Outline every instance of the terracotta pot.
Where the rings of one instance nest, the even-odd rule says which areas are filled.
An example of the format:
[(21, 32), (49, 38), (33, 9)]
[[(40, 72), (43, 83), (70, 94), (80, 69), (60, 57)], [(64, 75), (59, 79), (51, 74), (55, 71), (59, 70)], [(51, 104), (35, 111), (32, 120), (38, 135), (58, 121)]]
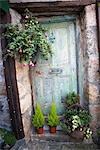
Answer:
[(84, 139), (84, 132), (79, 130), (80, 129), (77, 129), (71, 133), (70, 136), (76, 140), (79, 141), (83, 141)]
[(50, 133), (51, 133), (55, 134), (56, 132), (56, 127), (49, 127)]
[(41, 127), (36, 129), (38, 134), (43, 134), (44, 133), (44, 129), (45, 128)]

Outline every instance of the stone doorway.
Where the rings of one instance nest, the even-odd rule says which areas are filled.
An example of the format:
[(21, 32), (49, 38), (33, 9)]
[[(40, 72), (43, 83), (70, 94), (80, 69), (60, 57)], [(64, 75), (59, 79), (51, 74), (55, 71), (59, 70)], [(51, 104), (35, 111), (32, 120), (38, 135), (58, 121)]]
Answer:
[[(92, 116), (92, 124), (91, 124), (94, 130), (96, 126), (100, 126), (100, 107), (99, 98), (100, 100), (99, 93), (99, 72), (98, 74), (99, 66), (99, 56), (97, 44), (97, 37), (96, 33), (97, 31), (96, 26), (97, 28), (96, 21), (95, 4), (91, 4), (93, 5), (78, 7), (78, 8), (77, 28), (77, 35), (78, 45), (76, 45), (78, 50), (80, 49), (80, 50), (78, 54), (78, 58), (80, 63), (78, 64), (79, 72), (79, 86), (83, 88), (78, 92), (83, 93), (82, 96), (81, 104), (89, 108), (89, 110)], [(33, 100), (32, 87), (31, 89), (32, 84), (30, 78), (30, 69), (27, 65), (27, 67), (23, 67), (22, 65), (17, 62), (15, 63), (16, 71), (15, 73), (17, 78), (16, 78), (19, 96), (20, 107), (21, 111), (20, 115), (22, 118), (24, 131), (26, 136), (31, 134), (30, 133), (31, 125), (31, 119), (32, 113), (33, 107), (32, 109)], [(13, 6), (11, 10), (10, 9), (11, 21), (14, 23), (20, 23), (21, 15), (18, 13), (22, 13), (22, 9), (21, 9), (17, 10), (17, 9)], [(64, 15), (62, 13), (57, 10), (60, 6), (55, 10), (60, 14)], [(77, 9), (75, 6), (74, 9), (76, 15), (77, 11)], [(50, 14), (55, 15), (55, 11), (51, 12), (53, 12)], [(14, 121), (13, 123), (16, 123), (16, 117)], [(11, 83), (11, 87), (13, 87), (13, 83)], [(67, 5), (66, 8), (64, 7), (63, 9), (67, 9)], [(48, 11), (47, 15), (50, 15)], [(82, 72), (80, 72), (80, 69), (82, 69)], [(20, 132), (20, 129), (16, 132)], [(41, 16), (39, 12), (38, 11), (40, 17)], [(15, 9), (18, 11), (12, 10)], [(90, 21), (90, 17), (91, 15), (91, 19)], [(65, 12), (67, 11), (63, 12), (64, 13), (67, 13)], [(23, 5), (25, 6), (24, 8), (27, 6)], [(56, 7), (57, 6), (53, 7), (56, 8)], [(73, 6), (75, 5), (74, 3)], [(43, 6), (42, 4), (41, 7)], [(70, 9), (69, 12), (71, 11)], [(43, 16), (43, 11), (42, 14)]]

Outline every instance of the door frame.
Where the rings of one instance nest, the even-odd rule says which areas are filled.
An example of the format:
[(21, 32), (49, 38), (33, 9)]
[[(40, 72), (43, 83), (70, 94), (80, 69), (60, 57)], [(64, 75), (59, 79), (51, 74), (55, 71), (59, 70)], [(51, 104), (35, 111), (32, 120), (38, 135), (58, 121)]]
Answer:
[[(20, 3), (18, 6), (18, 3), (10, 3), (10, 7), (13, 9), (14, 9), (18, 12), (23, 16), (23, 11), (24, 13), (25, 8), (29, 8), (29, 10), (33, 10), (34, 15), (37, 16), (50, 16), (57, 15), (57, 13), (62, 15), (65, 14), (78, 14), (76, 13), (80, 14), (83, 10), (84, 12), (84, 7), (87, 5), (91, 4), (95, 4), (96, 2), (96, 0), (86, 0), (82, 1), (84, 0), (79, 1), (81, 0), (78, 0), (74, 1), (69, 1), (63, 2), (65, 1), (60, 2), (62, 1), (56, 2), (32, 2)], [(16, 102), (17, 102), (17, 101), (13, 95), (13, 94), (10, 90), (9, 92), (9, 87), (7, 85), (9, 85), (10, 81), (9, 80), (9, 74), (6, 73), (5, 77), (6, 75), (7, 79), (6, 77), (6, 87), (8, 92), (7, 93), (9, 99), (9, 93), (11, 95), (12, 99), (10, 99), (9, 100), (12, 106), (12, 100)], [(16, 128), (14, 132), (18, 134), (18, 139), (20, 139), (24, 137), (23, 125), (21, 124), (19, 124), (19, 129), (20, 129), (21, 128), (23, 132), (22, 131), (22, 135), (20, 131), (21, 130), (16, 130), (18, 129)], [(14, 90), (17, 95), (18, 99), (19, 99), (18, 89), (17, 85), (17, 81), (15, 78), (15, 82), (11, 82), (11, 86), (16, 88)], [(15, 116), (15, 121), (12, 125), (13, 129), (16, 125), (17, 127), (18, 122), (17, 118)], [(17, 114), (19, 114), (21, 123), (22, 123), (21, 113), (20, 109), (18, 109)], [(13, 75), (16, 76), (15, 66), (14, 69)], [(9, 109), (11, 114), (12, 112), (12, 110), (9, 104)], [(5, 69), (9, 69), (9, 66), (7, 65), (6, 64)], [(14, 117), (14, 113), (13, 112), (12, 117)], [(50, 12), (48, 8), (52, 8), (50, 10)], [(9, 22), (8, 19), (7, 22)], [(16, 82), (16, 87), (15, 85)], [(15, 103), (14, 106), (15, 108)], [(45, 8), (47, 9), (44, 9)], [(11, 61), (10, 62), (11, 64)]]

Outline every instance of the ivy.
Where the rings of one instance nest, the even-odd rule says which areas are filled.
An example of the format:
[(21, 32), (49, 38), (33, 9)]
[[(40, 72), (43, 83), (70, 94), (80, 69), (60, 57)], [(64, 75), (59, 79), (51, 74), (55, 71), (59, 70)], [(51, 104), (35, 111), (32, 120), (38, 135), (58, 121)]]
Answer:
[(40, 56), (43, 59), (47, 60), (51, 55), (52, 57), (52, 52), (51, 47), (47, 39), (46, 34), (47, 30), (38, 22), (36, 18), (35, 19), (27, 9), (26, 15), (21, 27), (20, 28), (18, 24), (16, 25), (11, 25), (11, 24), (7, 26), (5, 35), (8, 41), (7, 53), (5, 55), (5, 59), (8, 56), (14, 57), (16, 59), (21, 62), (25, 62), (29, 64), (29, 63), (33, 62), (34, 63)]

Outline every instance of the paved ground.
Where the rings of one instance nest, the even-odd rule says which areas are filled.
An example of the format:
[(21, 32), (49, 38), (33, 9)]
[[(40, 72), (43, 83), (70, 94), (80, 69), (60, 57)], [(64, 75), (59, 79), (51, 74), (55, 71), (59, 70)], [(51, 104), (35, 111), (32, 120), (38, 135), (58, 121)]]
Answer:
[(34, 141), (35, 142), (31, 141), (26, 144), (24, 144), (18, 147), (19, 148), (14, 148), (11, 150), (99, 150), (99, 148), (98, 148), (94, 145), (93, 144), (89, 144), (77, 143), (78, 144), (73, 143), (61, 142), (47, 141), (43, 141), (45, 140), (38, 141), (34, 140)]
[(25, 140), (22, 140), (17, 143), (11, 150), (100, 150), (96, 145), (91, 142), (93, 141), (89, 141), (77, 142), (73, 141), (71, 142), (69, 137), (65, 135), (50, 135), (46, 134), (48, 135), (41, 135), (43, 136), (39, 135), (41, 136), (37, 135), (32, 135), (31, 139), (27, 144)]

